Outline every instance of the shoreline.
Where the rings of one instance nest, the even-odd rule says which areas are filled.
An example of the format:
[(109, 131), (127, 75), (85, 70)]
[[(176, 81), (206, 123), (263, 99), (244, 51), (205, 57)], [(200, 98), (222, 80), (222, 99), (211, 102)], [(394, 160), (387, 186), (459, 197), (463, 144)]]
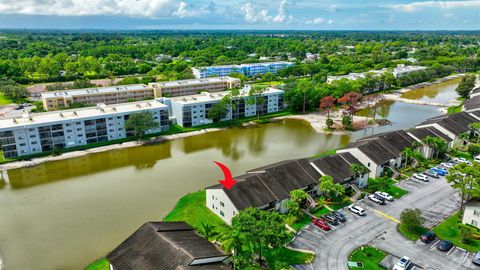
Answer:
[[(97, 147), (83, 150), (79, 150), (63, 153), (57, 156), (50, 155), (42, 157), (36, 157), (29, 160), (23, 160), (8, 162), (0, 165), (0, 171), (5, 171), (22, 168), (35, 166), (43, 163), (85, 156), (91, 154), (102, 152), (152, 144), (161, 143), (173, 140), (227, 129), (232, 127), (222, 127), (220, 128), (208, 128), (200, 130), (167, 135), (146, 140), (139, 140)], [(330, 131), (326, 130), (325, 122), (328, 117), (321, 112), (310, 112), (312, 113), (272, 117), (268, 121), (275, 121), (287, 119), (293, 119), (305, 121), (318, 133), (337, 135), (346, 135), (352, 132), (348, 130), (334, 130)], [(427, 82), (421, 83), (397, 90), (392, 94), (381, 94), (385, 100), (392, 100), (398, 102), (404, 102), (422, 105), (430, 105), (420, 101), (403, 99), (399, 97), (403, 93), (455, 79), (463, 76), (466, 74), (456, 74), (438, 79), (432, 82)], [(354, 115), (353, 120), (353, 125), (359, 125), (368, 126), (367, 123), (371, 118), (366, 118), (363, 116), (358, 116)], [(340, 116), (338, 115), (339, 111), (331, 112), (331, 117), (336, 122), (341, 122)], [(258, 123), (250, 122), (246, 122), (241, 124), (243, 126), (258, 125)], [(446, 114), (446, 108), (449, 105), (445, 105), (439, 110)], [(367, 106), (360, 106), (359, 109), (363, 109)]]

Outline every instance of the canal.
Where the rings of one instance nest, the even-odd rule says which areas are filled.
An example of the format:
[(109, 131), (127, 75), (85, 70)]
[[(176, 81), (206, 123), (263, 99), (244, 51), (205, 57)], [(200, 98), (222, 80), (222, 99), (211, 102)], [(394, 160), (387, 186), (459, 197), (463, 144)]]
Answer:
[(277, 122), (240, 128), (234, 128), (175, 140), (159, 144), (136, 147), (93, 154), (86, 156), (41, 164), (37, 166), (9, 171), (10, 184), (0, 189), (0, 256), (4, 259), (5, 268), (10, 270), (23, 269), (80, 269), (95, 259), (106, 254), (146, 221), (160, 220), (173, 208), (177, 200), (183, 195), (216, 183), (222, 176), (219, 170), (211, 161), (218, 160), (230, 166), (235, 176), (249, 169), (286, 159), (306, 157), (345, 145), (353, 139), (389, 130), (409, 128), (427, 118), (441, 114), (438, 108), (397, 102), (384, 102), (377, 110), (378, 116), (390, 119), (394, 125), (358, 131), (350, 135), (333, 135), (317, 134), (308, 123), (297, 120), (284, 120)]

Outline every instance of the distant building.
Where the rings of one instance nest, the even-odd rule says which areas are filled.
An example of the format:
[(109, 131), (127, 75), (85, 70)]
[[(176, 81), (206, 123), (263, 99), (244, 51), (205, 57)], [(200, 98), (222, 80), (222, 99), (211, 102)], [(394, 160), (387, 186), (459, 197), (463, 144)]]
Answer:
[(125, 270), (129, 269), (150, 270), (214, 270), (222, 270), (231, 269), (229, 266), (223, 263), (229, 256), (213, 244), (206, 239), (197, 234), (191, 226), (183, 222), (148, 222), (143, 225), (110, 253), (106, 257), (110, 264), (110, 270)]
[(160, 128), (147, 132), (152, 133), (169, 130), (168, 106), (154, 100), (147, 102), (136, 102), (113, 105), (98, 104), (97, 107), (84, 108), (71, 110), (65, 110), (57, 112), (51, 112), (31, 114), (26, 113), (19, 118), (0, 120), (0, 143), (4, 158), (11, 158), (40, 153), (57, 149), (70, 148), (98, 142), (102, 142), (125, 138), (133, 135), (131, 130), (125, 130), (125, 123), (131, 114), (146, 111), (150, 112), (154, 115), (154, 120), (160, 124)]
[[(212, 123), (212, 119), (208, 119), (208, 112), (214, 105), (222, 100), (227, 95), (231, 93), (229, 91), (215, 93), (203, 92), (198, 95), (170, 98), (164, 99), (163, 102), (171, 107), (171, 114), (176, 120), (177, 124), (183, 127), (192, 127), (200, 125)], [(284, 109), (284, 92), (285, 91), (273, 88), (268, 88), (262, 95), (265, 101), (261, 104), (248, 104), (249, 95), (248, 94), (249, 86), (241, 90), (240, 95), (237, 99), (233, 101), (236, 105), (236, 111), (230, 108), (226, 116), (220, 120), (224, 121), (227, 120), (271, 113), (280, 111)]]
[(480, 201), (476, 200), (472, 200), (472, 201), (466, 203), (462, 221), (463, 224), (467, 224), (473, 226), (477, 228), (480, 228)]
[(470, 98), (466, 99), (463, 106), (464, 111), (469, 112), (473, 112), (480, 111), (480, 89), (474, 89), (471, 94)]
[(399, 78), (413, 72), (423, 71), (427, 69), (427, 67), (421, 66), (406, 66), (402, 64), (400, 65), (399, 65), (393, 69), (392, 74), (393, 74), (395, 78)]
[(44, 108), (48, 111), (60, 109), (69, 108), (74, 103), (78, 103), (89, 106), (94, 106), (99, 103), (108, 104), (124, 103), (135, 100), (135, 101), (149, 99), (154, 99), (153, 89), (145, 85), (139, 84), (137, 85), (111, 86), (110, 87), (92, 88), (67, 90), (46, 92), (42, 92), (41, 95)]
[(238, 87), (240, 87), (241, 83), (240, 79), (228, 77), (213, 77), (209, 78), (202, 79), (184, 80), (150, 83), (149, 86), (153, 88), (155, 93), (155, 97), (158, 98), (163, 96), (168, 97), (173, 97), (191, 95), (200, 94), (198, 93), (202, 91), (211, 92), (219, 92)]
[(252, 77), (258, 75), (269, 73), (269, 72), (275, 74), (280, 70), (293, 65), (293, 63), (289, 62), (266, 62), (262, 63), (256, 63), (235, 65), (231, 65), (213, 66), (192, 68), (192, 72), (196, 78), (201, 79), (210, 77), (221, 76), (219, 77), (227, 76), (233, 73), (239, 73), (244, 75), (247, 77)]
[(395, 78), (399, 78), (409, 73), (424, 70), (428, 69), (426, 68), (428, 67), (416, 66), (406, 66), (402, 64), (399, 64), (398, 66), (392, 69), (382, 68), (384, 69), (376, 70), (371, 70), (366, 72), (356, 73), (350, 73), (345, 75), (335, 76), (327, 76), (327, 83), (330, 83), (334, 81), (343, 79), (352, 80), (356, 80), (360, 79), (365, 78), (367, 74), (371, 74), (374, 76), (379, 76), (384, 73), (388, 72), (392, 73)]

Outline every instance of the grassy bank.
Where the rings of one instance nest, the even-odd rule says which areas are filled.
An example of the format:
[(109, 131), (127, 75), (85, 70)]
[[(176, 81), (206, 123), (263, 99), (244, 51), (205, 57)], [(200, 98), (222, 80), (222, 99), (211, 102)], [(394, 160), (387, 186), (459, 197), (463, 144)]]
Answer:
[(3, 105), (13, 104), (14, 102), (10, 99), (5, 96), (3, 92), (0, 92), (0, 106)]
[(414, 241), (418, 240), (423, 233), (427, 231), (427, 229), (420, 227), (415, 228), (413, 231), (406, 228), (407, 227), (403, 224), (399, 224), (397, 228), (400, 233), (401, 234), (406, 238), (410, 240)]
[[(476, 239), (471, 239), (468, 244), (462, 242), (461, 239), (460, 227), (462, 226), (460, 215), (457, 213), (448, 218), (438, 225), (432, 229), (436, 233), (438, 238), (445, 240), (451, 241), (454, 245), (467, 250), (471, 252), (477, 252), (480, 248), (480, 240)], [(476, 230), (475, 234), (480, 235), (480, 230), (476, 229), (472, 227), (472, 230)]]
[(108, 270), (110, 269), (110, 265), (107, 259), (106, 258), (102, 258), (92, 263), (85, 268), (85, 270)]
[(400, 198), (405, 195), (409, 192), (405, 190), (398, 187), (394, 185), (395, 183), (392, 179), (388, 178), (381, 178), (375, 179), (369, 178), (368, 182), (368, 186), (364, 190), (370, 193), (377, 191), (380, 191), (385, 192), (389, 194), (393, 197), (397, 199)]
[(194, 228), (198, 228), (202, 223), (217, 227), (228, 226), (222, 220), (208, 209), (205, 204), (206, 202), (206, 191), (200, 191), (194, 193), (188, 194), (183, 197), (179, 200), (174, 208), (164, 219), (164, 221), (184, 221), (189, 224)]
[(384, 270), (384, 267), (380, 266), (380, 262), (384, 259), (387, 254), (383, 251), (369, 246), (363, 246), (353, 251), (349, 257), (349, 261), (356, 262), (361, 262), (363, 265), (363, 267), (349, 267), (349, 269), (357, 269), (380, 270)]

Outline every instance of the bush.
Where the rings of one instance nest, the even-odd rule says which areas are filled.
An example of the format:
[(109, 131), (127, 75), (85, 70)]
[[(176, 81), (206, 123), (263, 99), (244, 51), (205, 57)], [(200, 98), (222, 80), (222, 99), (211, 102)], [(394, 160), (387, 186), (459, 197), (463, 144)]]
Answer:
[(468, 151), (470, 154), (475, 156), (476, 155), (480, 154), (480, 144), (470, 144), (468, 147)]

